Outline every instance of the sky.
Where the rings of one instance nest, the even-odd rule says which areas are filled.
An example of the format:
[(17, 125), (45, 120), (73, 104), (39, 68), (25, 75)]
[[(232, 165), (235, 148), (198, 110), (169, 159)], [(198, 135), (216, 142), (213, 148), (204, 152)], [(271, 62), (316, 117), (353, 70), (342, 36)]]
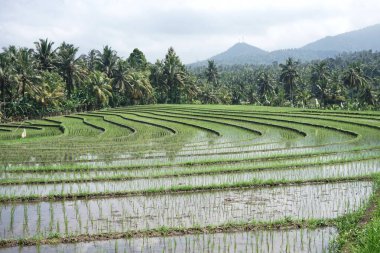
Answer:
[(47, 38), (55, 42), (54, 46), (58, 46), (64, 41), (79, 47), (81, 53), (86, 53), (92, 49), (101, 49), (107, 44), (117, 51), (119, 56), (127, 58), (135, 47), (143, 51), (149, 61), (153, 62), (164, 57), (169, 47), (173, 47), (184, 63), (190, 63), (208, 58), (226, 50), (237, 42), (244, 42), (269, 51), (288, 48), (296, 48), (329, 35), (335, 35), (380, 23), (380, 0), (359, 1), (355, 0), (237, 0), (230, 1), (220, 0), (61, 0), (0, 0), (0, 48), (12, 45), (34, 48), (34, 42), (41, 38)]

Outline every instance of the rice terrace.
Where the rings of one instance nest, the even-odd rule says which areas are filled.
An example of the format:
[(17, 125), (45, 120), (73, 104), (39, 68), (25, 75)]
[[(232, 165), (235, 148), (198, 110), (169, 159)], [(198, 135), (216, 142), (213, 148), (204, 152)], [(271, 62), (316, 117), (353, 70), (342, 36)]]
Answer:
[[(375, 233), (367, 223), (378, 214), (380, 158), (380, 112), (333, 111), (278, 107), (203, 105), (146, 105), (123, 107), (0, 125), (1, 173), (0, 186), (0, 252), (118, 252), (326, 252), (336, 249), (343, 250), (354, 236), (360, 238), (363, 228), (367, 235)], [(19, 138), (25, 128), (27, 138)]]

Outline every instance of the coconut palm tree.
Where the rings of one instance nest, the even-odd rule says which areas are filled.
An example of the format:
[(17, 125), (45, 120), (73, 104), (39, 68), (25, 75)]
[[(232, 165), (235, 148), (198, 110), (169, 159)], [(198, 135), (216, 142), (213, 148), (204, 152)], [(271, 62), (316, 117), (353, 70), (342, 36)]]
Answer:
[(327, 96), (328, 84), (330, 80), (330, 71), (328, 67), (327, 62), (323, 61), (312, 65), (312, 72), (311, 76), (312, 86), (312, 90), (315, 96), (320, 99), (321, 103), (321, 104), (324, 108), (325, 105), (325, 97)]
[(210, 87), (213, 86), (208, 83), (205, 83), (198, 97), (199, 97), (199, 100), (204, 104), (217, 104), (221, 102), (216, 93), (214, 90), (214, 87)]
[(96, 67), (97, 59), (97, 57), (98, 51), (94, 49), (90, 51), (87, 56), (85, 56), (87, 67), (89, 71), (94, 71)]
[(351, 89), (351, 99), (355, 98), (354, 97), (354, 93), (356, 93), (356, 99), (358, 99), (360, 95), (361, 90), (365, 88), (367, 85), (367, 79), (364, 74), (363, 71), (362, 67), (358, 64), (353, 64), (344, 72), (343, 77), (343, 82), (347, 87)]
[(108, 78), (112, 78), (113, 76), (113, 71), (119, 58), (117, 55), (116, 51), (112, 50), (112, 48), (108, 46), (104, 46), (102, 52), (97, 52), (96, 60), (97, 66), (97, 70), (99, 70), (106, 74)]
[(375, 103), (375, 95), (374, 93), (369, 86), (366, 86), (363, 90), (359, 95), (360, 100), (365, 103), (369, 105), (374, 105)]
[(43, 71), (42, 73), (40, 86), (34, 97), (37, 102), (42, 105), (45, 110), (48, 106), (59, 107), (63, 101), (64, 95), (64, 87), (65, 83), (60, 75), (54, 72)]
[(32, 96), (33, 93), (37, 91), (38, 87), (37, 85), (39, 77), (37, 74), (35, 66), (35, 60), (33, 56), (33, 50), (26, 48), (21, 48), (17, 51), (16, 55), (15, 72), (16, 72), (15, 81), (18, 87), (18, 94), (24, 99), (27, 93)]
[(195, 76), (190, 75), (186, 75), (186, 77), (184, 89), (184, 94), (186, 97), (186, 102), (191, 103), (195, 97), (196, 98), (200, 93), (200, 89), (198, 86), (199, 81), (197, 80)]
[(288, 58), (285, 64), (280, 64), (281, 72), (280, 76), (280, 80), (284, 85), (285, 91), (287, 98), (291, 100), (292, 106), (294, 103), (294, 92), (296, 88), (296, 81), (299, 76), (297, 69), (298, 63), (291, 58)]
[(272, 77), (266, 72), (262, 71), (258, 74), (257, 83), (257, 93), (262, 103), (270, 103), (269, 99), (268, 98), (274, 94), (274, 85)]
[(6, 93), (11, 94), (10, 89), (10, 87), (13, 77), (14, 79), (13, 66), (10, 61), (9, 57), (7, 53), (4, 52), (0, 54), (0, 88), (2, 101), (0, 104), (0, 114), (2, 111), (2, 117), (6, 117), (5, 109), (3, 110), (1, 109), (6, 107)]
[(164, 79), (164, 65), (162, 61), (158, 60), (154, 64), (150, 66), (150, 81), (155, 91), (156, 98), (158, 103), (165, 103), (168, 99), (168, 92), (169, 88), (166, 83)]
[(218, 80), (219, 76), (217, 67), (214, 60), (208, 60), (208, 66), (206, 70), (206, 72), (207, 82), (211, 84), (215, 87), (218, 85)]
[(34, 42), (34, 43), (36, 47), (35, 58), (36, 56), (37, 65), (39, 70), (46, 70), (51, 71), (54, 67), (54, 61), (56, 56), (53, 47), (54, 42), (50, 41), (49, 42), (47, 38), (45, 40), (41, 39), (38, 40), (40, 41)]
[(297, 92), (296, 97), (297, 97), (297, 101), (301, 102), (303, 109), (306, 106), (310, 98), (312, 97), (310, 91), (307, 89), (301, 89)]
[(112, 92), (111, 81), (104, 73), (97, 71), (95, 71), (90, 73), (85, 81), (85, 86), (87, 87), (89, 98), (88, 98), (90, 102), (91, 105), (93, 99), (95, 99), (95, 104), (96, 108), (100, 108), (102, 106), (107, 106), (109, 102), (109, 98), (112, 97)]
[(128, 65), (128, 63), (127, 62), (120, 59), (116, 64), (115, 68), (113, 69), (112, 87), (114, 91), (118, 91), (122, 93), (123, 93), (126, 91), (128, 83), (127, 76), (129, 72)]
[(127, 91), (127, 92), (130, 96), (132, 98), (133, 104), (137, 104), (139, 103), (144, 99), (146, 100), (144, 101), (149, 101), (153, 94), (153, 89), (150, 83), (148, 76), (148, 74), (143, 72), (131, 71), (126, 75)]
[(71, 44), (66, 44), (68, 43), (63, 42), (58, 49), (57, 56), (57, 63), (56, 63), (60, 73), (64, 80), (66, 84), (66, 87), (67, 97), (70, 98), (72, 93), (74, 90), (74, 80), (76, 75), (78, 74), (80, 67), (79, 63), (80, 59), (76, 57), (77, 51), (78, 53), (78, 48)]

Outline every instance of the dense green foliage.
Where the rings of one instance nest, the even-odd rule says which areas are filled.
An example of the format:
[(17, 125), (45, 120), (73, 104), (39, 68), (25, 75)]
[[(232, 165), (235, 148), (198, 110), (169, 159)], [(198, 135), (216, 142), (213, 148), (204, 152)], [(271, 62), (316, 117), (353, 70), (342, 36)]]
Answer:
[(380, 252), (380, 242), (379, 244), (380, 238), (380, 200), (376, 198), (375, 202), (377, 207), (373, 214), (372, 218), (369, 222), (359, 233), (356, 243), (355, 248), (352, 252), (367, 253), (376, 252)]
[[(218, 80), (210, 82), (209, 73), (210, 64), (216, 65), (214, 61), (209, 61), (208, 67), (191, 67), (191, 72), (195, 74), (201, 83), (218, 83), (218, 88), (213, 90), (209, 96), (214, 98), (215, 103), (243, 104), (247, 103), (259, 105), (284, 106), (306, 107), (310, 108), (359, 109), (379, 109), (380, 71), (380, 54), (369, 51), (348, 54), (343, 54), (334, 58), (330, 58), (320, 61), (315, 61), (308, 63), (301, 63), (289, 57), (284, 64), (274, 63), (270, 65), (250, 65), (218, 66)], [(202, 89), (203, 93), (208, 89)]]
[(356, 109), (379, 109), (380, 54), (369, 51), (343, 55), (325, 60), (302, 64), (290, 58), (283, 64), (276, 63), (266, 66), (249, 65), (219, 66), (213, 61), (209, 61), (207, 67), (188, 68), (183, 64), (173, 48), (169, 49), (164, 59), (152, 64), (147, 61), (144, 54), (138, 49), (134, 49), (127, 59), (123, 59), (110, 46), (105, 46), (101, 51), (92, 50), (86, 55), (78, 55), (78, 47), (64, 42), (55, 49), (52, 41), (40, 39), (33, 49), (9, 46), (0, 53), (0, 117), (5, 120), (82, 111), (111, 107), (140, 104), (163, 103), (179, 104), (184, 103), (254, 104), (259, 105)]
[(110, 106), (114, 107), (135, 104), (160, 103), (182, 103), (191, 101), (198, 92), (194, 82), (172, 47), (169, 49), (165, 59), (154, 64), (148, 63), (143, 52), (135, 48), (127, 59), (123, 59), (110, 46), (105, 46), (102, 51), (92, 50), (86, 55), (78, 55), (78, 47), (64, 42), (54, 49), (54, 43), (45, 38), (35, 42), (35, 49), (23, 48), (18, 48), (11, 46), (4, 48), (0, 56), (0, 70), (1, 118), (8, 120), (27, 117), (35, 117), (55, 114), (63, 112), (71, 112), (98, 109)]

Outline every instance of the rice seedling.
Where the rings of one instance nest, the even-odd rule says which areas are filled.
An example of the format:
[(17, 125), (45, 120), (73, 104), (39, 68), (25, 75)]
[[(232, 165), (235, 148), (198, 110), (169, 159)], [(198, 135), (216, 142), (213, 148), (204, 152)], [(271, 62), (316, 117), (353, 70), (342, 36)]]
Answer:
[[(374, 112), (348, 112), (307, 110), (284, 108), (261, 108), (242, 106), (158, 105), (119, 108), (18, 123), (2, 124), (0, 130), (0, 252), (16, 250), (10, 246), (41, 243), (41, 251), (68, 251), (83, 247), (98, 247), (117, 252), (143, 251), (170, 252), (327, 252), (333, 238), (341, 244), (353, 237), (344, 236), (350, 219), (356, 231), (361, 230), (354, 221), (362, 217), (378, 192), (377, 176), (380, 172), (380, 115)], [(377, 223), (373, 221), (359, 236), (353, 247), (364, 243), (370, 246)], [(64, 244), (48, 245), (64, 239), (79, 243), (68, 246)], [(27, 138), (20, 138), (24, 127), (27, 134)], [(269, 230), (273, 225), (281, 229), (277, 231)], [(103, 236), (113, 240), (97, 241)], [(37, 246), (31, 246), (28, 250), (35, 251)], [(290, 231), (286, 226), (294, 226)]]

